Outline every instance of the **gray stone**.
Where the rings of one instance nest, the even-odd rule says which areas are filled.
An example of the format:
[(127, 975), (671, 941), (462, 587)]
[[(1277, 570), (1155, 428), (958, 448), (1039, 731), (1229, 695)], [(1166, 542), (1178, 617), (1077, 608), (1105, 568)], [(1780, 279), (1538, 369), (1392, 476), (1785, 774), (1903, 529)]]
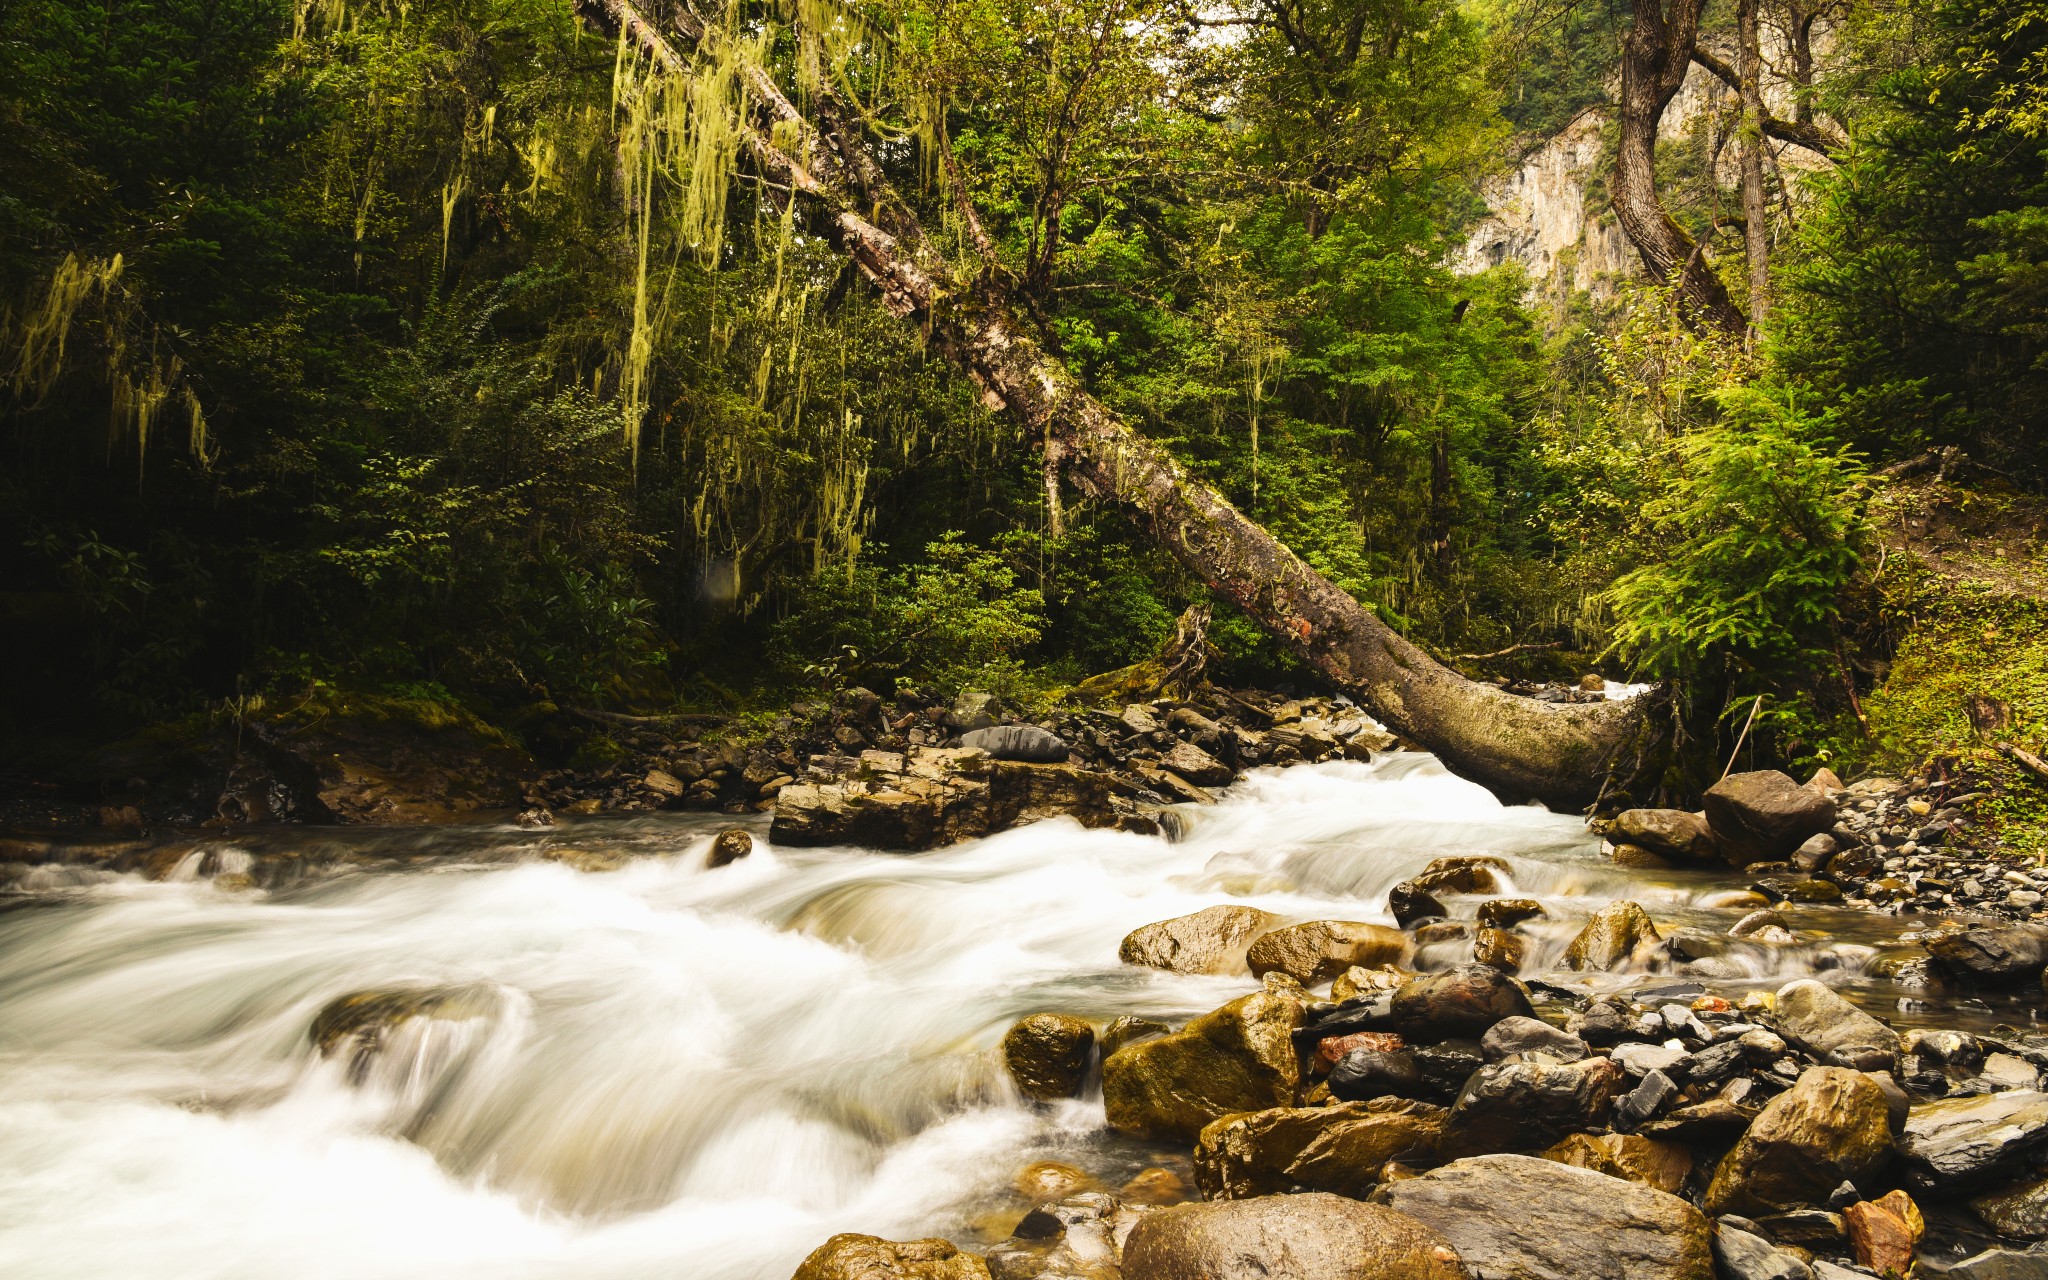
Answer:
[(1638, 1085), (1614, 1105), (1614, 1121), (1616, 1128), (1626, 1131), (1635, 1129), (1654, 1118), (1678, 1096), (1678, 1086), (1661, 1071), (1651, 1070)]
[(1546, 1054), (1561, 1061), (1575, 1061), (1588, 1057), (1589, 1047), (1580, 1038), (1533, 1017), (1516, 1016), (1500, 1020), (1481, 1037), (1481, 1048), (1489, 1061), (1497, 1061), (1520, 1054), (1537, 1053)]
[(1900, 1041), (1896, 1032), (1872, 1016), (1862, 1012), (1818, 980), (1806, 979), (1789, 984), (1779, 990), (1773, 1019), (1780, 1033), (1828, 1063), (1864, 1071), (1888, 1070), (1895, 1064)]
[(1604, 1128), (1623, 1082), (1622, 1073), (1606, 1058), (1590, 1058), (1574, 1063), (1551, 1065), (1533, 1062), (1505, 1062), (1474, 1071), (1455, 1102), (1446, 1125), (1442, 1154), (1451, 1157), (1546, 1147), (1570, 1133)]
[(1631, 1076), (1642, 1077), (1653, 1071), (1677, 1073), (1680, 1066), (1688, 1060), (1688, 1055), (1683, 1049), (1657, 1044), (1631, 1042), (1615, 1046), (1609, 1053), (1613, 1060)]
[(1913, 1107), (1897, 1143), (1909, 1185), (1920, 1192), (1953, 1193), (1980, 1188), (2013, 1175), (2025, 1164), (2029, 1154), (2048, 1144), (2048, 1093), (2028, 1090), (1934, 1101)]
[(1403, 1034), (1416, 1041), (1479, 1036), (1504, 1018), (1531, 1015), (1533, 1011), (1524, 988), (1516, 980), (1491, 967), (1478, 964), (1463, 964), (1412, 979), (1393, 994), (1392, 1015)]
[(1709, 1224), (1703, 1215), (1684, 1200), (1650, 1187), (1552, 1161), (1520, 1155), (1491, 1155), (1456, 1161), (1421, 1176), (1383, 1185), (1373, 1198), (1432, 1226), (1451, 1242), (1474, 1280), (1713, 1280)]
[(1245, 973), (1248, 948), (1258, 936), (1280, 925), (1285, 918), (1269, 912), (1238, 904), (1222, 904), (1180, 917), (1145, 925), (1123, 938), (1118, 955), (1123, 962), (1181, 973), (1227, 976)]
[(973, 730), (961, 736), (962, 746), (983, 750), (995, 759), (1047, 763), (1063, 763), (1067, 758), (1069, 748), (1065, 741), (1048, 730), (1032, 725), (1002, 725)]
[[(1917, 1274), (1947, 1280), (2048, 1280), (2048, 1254), (1994, 1248), (1986, 1250), (1958, 1262), (1942, 1262), (1925, 1256), (1921, 1258)], [(1861, 1273), (1842, 1272), (1850, 1280), (1867, 1280)], [(1823, 1276), (1818, 1280), (1834, 1280)]]
[(1812, 1280), (1813, 1269), (1794, 1255), (1779, 1249), (1761, 1237), (1730, 1226), (1724, 1220), (1718, 1227), (1713, 1240), (1713, 1253), (1725, 1280)]
[(1961, 981), (1979, 985), (2016, 985), (2039, 977), (2048, 965), (2048, 929), (2031, 925), (1982, 927), (1947, 933), (1928, 941), (1925, 946), (1946, 972)]

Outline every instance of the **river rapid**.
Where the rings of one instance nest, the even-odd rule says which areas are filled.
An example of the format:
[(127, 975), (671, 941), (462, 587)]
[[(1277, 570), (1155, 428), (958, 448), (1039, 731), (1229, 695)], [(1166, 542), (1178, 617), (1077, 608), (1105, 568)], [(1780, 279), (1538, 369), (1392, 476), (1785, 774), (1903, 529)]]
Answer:
[[(1182, 1020), (1253, 988), (1253, 980), (1181, 976), (1120, 965), (1117, 943), (1134, 927), (1232, 900), (1298, 918), (1384, 920), (1386, 890), (1443, 854), (1501, 854), (1512, 862), (1515, 895), (1540, 898), (1557, 918), (1533, 940), (1526, 974), (1583, 987), (1587, 976), (1548, 972), (1581, 918), (1615, 897), (1634, 897), (1659, 918), (1725, 929), (1741, 912), (1713, 902), (1738, 882), (1727, 874), (1618, 871), (1576, 818), (1501, 804), (1421, 754), (1257, 772), (1184, 820), (1176, 841), (1049, 822), (923, 856), (770, 847), (716, 871), (702, 866), (715, 821), (698, 816), (580, 820), (541, 834), (487, 826), (386, 831), (281, 830), (202, 841), (167, 880), (50, 871), (0, 911), (0, 1274), (18, 1280), (367, 1277), (785, 1280), (808, 1251), (839, 1230), (986, 1244), (1023, 1210), (1010, 1182), (1026, 1163), (1050, 1158), (1083, 1166), (1112, 1187), (1151, 1164), (1186, 1173), (1186, 1150), (1142, 1147), (1105, 1132), (1099, 1097), (1035, 1108), (1017, 1100), (995, 1054), (1003, 1030), (1032, 1011)], [(1802, 908), (1801, 941), (1708, 986), (1729, 996), (1817, 972), (1904, 1027), (1896, 992), (1863, 972), (1915, 922)], [(312, 1048), (307, 1027), (328, 1001), (365, 988), (462, 987), (465, 1019), (410, 1020), (359, 1080)], [(271, 892), (224, 888), (204, 871), (242, 866), (266, 841), (407, 857), (407, 870), (344, 871)], [(569, 863), (623, 853), (623, 866), (594, 874)], [(1683, 979), (1597, 974), (1602, 986)]]

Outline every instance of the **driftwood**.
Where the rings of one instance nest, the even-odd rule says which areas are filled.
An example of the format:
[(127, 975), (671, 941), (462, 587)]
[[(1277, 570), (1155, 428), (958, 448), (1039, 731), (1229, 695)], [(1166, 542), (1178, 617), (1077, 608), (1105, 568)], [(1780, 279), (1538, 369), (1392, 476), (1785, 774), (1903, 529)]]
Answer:
[[(1235, 604), (1337, 688), (1361, 702), (1389, 727), (1434, 751), (1449, 768), (1502, 794), (1577, 809), (1625, 787), (1658, 756), (1662, 733), (1648, 697), (1614, 703), (1554, 704), (1520, 698), (1460, 676), (1399, 635), (1096, 399), (1035, 340), (997, 272), (962, 281), (886, 177), (851, 111), (826, 82), (809, 92), (800, 112), (764, 69), (745, 66), (740, 75), (753, 120), (743, 137), (744, 153), (767, 181), (795, 199), (808, 227), (848, 256), (894, 314), (918, 326), (930, 348), (957, 365), (982, 391), (985, 404), (1011, 413), (1042, 446), (1067, 481), (1089, 496), (1119, 505), (1217, 594)], [(634, 43), (647, 58), (677, 74), (689, 74), (678, 40), (713, 55), (721, 28), (685, 3), (672, 3), (656, 17), (625, 0), (576, 0), (585, 19)]]

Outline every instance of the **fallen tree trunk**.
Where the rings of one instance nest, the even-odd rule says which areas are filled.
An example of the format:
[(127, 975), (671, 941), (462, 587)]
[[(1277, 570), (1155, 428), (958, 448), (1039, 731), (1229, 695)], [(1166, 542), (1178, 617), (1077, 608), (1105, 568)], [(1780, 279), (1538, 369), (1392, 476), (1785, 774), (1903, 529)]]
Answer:
[[(992, 272), (963, 287), (871, 154), (852, 113), (822, 84), (807, 95), (808, 114), (798, 111), (763, 69), (750, 66), (741, 75), (753, 117), (743, 147), (764, 176), (802, 201), (808, 225), (850, 257), (896, 315), (919, 324), (929, 343), (975, 380), (990, 407), (1007, 409), (1044, 445), (1050, 463), (1083, 492), (1124, 507), (1166, 549), (1217, 593), (1237, 605), (1335, 686), (1358, 699), (1388, 726), (1434, 751), (1450, 769), (1511, 799), (1533, 798), (1575, 809), (1622, 791), (1659, 765), (1663, 739), (1654, 697), (1594, 704), (1553, 704), (1517, 697), (1460, 676), (1399, 635), (1092, 396), (1030, 336)], [(650, 58), (677, 74), (689, 74), (689, 64), (662, 29), (628, 0), (577, 0), (585, 18), (632, 41)], [(664, 13), (668, 32), (713, 54), (720, 30), (685, 4)]]

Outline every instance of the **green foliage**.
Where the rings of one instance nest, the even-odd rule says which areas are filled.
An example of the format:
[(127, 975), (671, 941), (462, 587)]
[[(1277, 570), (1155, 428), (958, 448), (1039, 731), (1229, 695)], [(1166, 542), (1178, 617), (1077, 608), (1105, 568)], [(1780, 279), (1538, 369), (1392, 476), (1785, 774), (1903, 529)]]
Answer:
[(886, 687), (909, 683), (950, 693), (970, 685), (998, 692), (1013, 692), (1022, 680), (1019, 659), (1041, 637), (1044, 603), (1039, 591), (1019, 585), (1019, 574), (999, 551), (969, 545), (953, 532), (926, 545), (924, 560), (887, 569), (865, 561), (847, 574), (825, 576), (773, 630), (773, 652), (791, 680), (829, 686), (858, 682)]
[(1616, 616), (1615, 645), (1637, 666), (1656, 675), (1682, 674), (1713, 654), (1724, 654), (1754, 669), (1811, 663), (1814, 653), (1832, 648), (1844, 590), (1861, 564), (1863, 469), (1853, 453), (1813, 443), (1826, 436), (1826, 424), (1801, 412), (1790, 395), (1742, 386), (1717, 393), (1725, 421), (1678, 440), (1676, 476), (1646, 512), (1651, 529), (1665, 544), (1658, 559), (1619, 578), (1608, 595)]

